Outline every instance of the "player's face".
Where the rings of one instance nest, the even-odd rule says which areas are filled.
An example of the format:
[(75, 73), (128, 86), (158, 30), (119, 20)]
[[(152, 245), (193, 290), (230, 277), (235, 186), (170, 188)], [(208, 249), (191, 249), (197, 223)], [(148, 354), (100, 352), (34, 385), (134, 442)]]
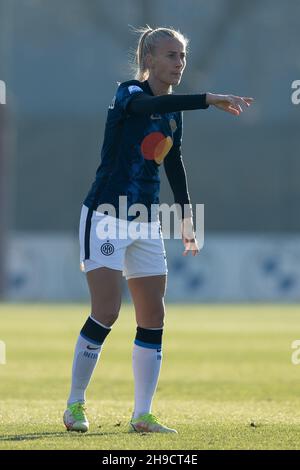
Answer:
[(155, 54), (150, 59), (149, 73), (156, 79), (169, 85), (177, 85), (180, 83), (182, 75), (186, 65), (186, 54), (185, 45), (178, 40), (169, 38), (171, 39), (164, 39), (160, 41), (155, 50)]

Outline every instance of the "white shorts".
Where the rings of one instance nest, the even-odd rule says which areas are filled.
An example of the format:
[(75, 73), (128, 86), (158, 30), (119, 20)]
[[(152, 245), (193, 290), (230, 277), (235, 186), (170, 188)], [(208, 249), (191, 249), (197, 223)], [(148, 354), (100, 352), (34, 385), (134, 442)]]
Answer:
[(83, 205), (81, 213), (79, 233), (80, 245), (80, 262), (82, 271), (87, 272), (100, 267), (106, 267), (117, 270), (123, 271), (123, 275), (128, 279), (132, 278), (167, 274), (167, 269), (166, 254), (159, 221), (151, 222), (131, 222), (106, 215), (91, 209)]

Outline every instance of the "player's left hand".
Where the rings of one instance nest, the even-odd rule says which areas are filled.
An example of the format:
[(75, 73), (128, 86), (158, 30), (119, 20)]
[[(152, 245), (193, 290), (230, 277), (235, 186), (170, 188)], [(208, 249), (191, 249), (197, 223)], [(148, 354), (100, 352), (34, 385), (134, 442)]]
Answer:
[(199, 253), (199, 247), (196, 238), (189, 239), (184, 237), (182, 238), (185, 250), (184, 248), (183, 256), (187, 256), (190, 251), (194, 257), (195, 256)]
[(190, 251), (194, 257), (195, 256), (199, 253), (199, 248), (195, 235), (192, 218), (190, 217), (191, 218), (186, 218), (182, 220), (182, 240), (184, 245), (184, 249), (183, 256), (187, 256)]

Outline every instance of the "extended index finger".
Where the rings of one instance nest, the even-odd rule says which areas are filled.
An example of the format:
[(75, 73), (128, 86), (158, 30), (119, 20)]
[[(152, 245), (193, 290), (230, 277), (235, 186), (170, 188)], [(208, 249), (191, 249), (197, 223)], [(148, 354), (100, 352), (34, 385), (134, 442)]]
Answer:
[(242, 97), (243, 100), (249, 104), (251, 104), (254, 100), (254, 98), (250, 97)]
[(254, 101), (253, 98), (247, 97), (235, 97), (235, 104), (239, 106), (243, 105), (245, 107), (249, 107), (252, 103)]

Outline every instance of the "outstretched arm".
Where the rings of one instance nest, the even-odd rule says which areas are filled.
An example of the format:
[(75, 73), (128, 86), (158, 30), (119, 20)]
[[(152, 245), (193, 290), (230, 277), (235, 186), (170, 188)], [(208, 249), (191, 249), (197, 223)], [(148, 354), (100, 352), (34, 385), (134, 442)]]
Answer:
[(231, 95), (220, 95), (212, 93), (207, 93), (192, 95), (171, 95), (151, 96), (146, 93), (139, 93), (133, 96), (128, 105), (127, 111), (132, 114), (141, 115), (157, 113), (162, 113), (160, 114), (182, 111), (187, 111), (197, 109), (207, 109), (211, 104), (217, 108), (237, 116), (243, 111), (243, 107), (249, 107), (254, 98)]
[(182, 95), (175, 95), (169, 94), (158, 96), (151, 96), (145, 93), (140, 93), (132, 98), (128, 105), (127, 112), (138, 115), (143, 115), (157, 113), (162, 114), (172, 112), (176, 112), (184, 110), (206, 109), (210, 106), (206, 102), (206, 94)]

